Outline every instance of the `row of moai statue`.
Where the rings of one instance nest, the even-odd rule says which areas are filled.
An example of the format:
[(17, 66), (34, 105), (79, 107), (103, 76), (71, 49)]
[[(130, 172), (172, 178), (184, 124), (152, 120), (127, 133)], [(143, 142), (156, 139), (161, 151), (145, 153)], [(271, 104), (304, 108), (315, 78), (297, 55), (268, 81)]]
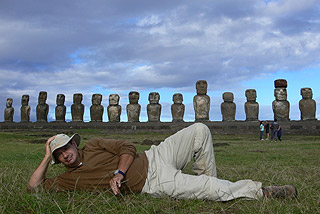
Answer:
[[(275, 85), (274, 93), (275, 99), (272, 104), (275, 119), (279, 121), (289, 121), (290, 104), (287, 100), (287, 81), (283, 79), (279, 79), (274, 81)], [(197, 95), (194, 96), (193, 102), (195, 114), (195, 121), (209, 121), (210, 102), (210, 98), (207, 94), (207, 89), (208, 83), (204, 80), (198, 80), (196, 84)], [(299, 103), (301, 115), (301, 120), (316, 120), (315, 114), (316, 112), (316, 103), (312, 98), (312, 88), (302, 88), (301, 91), (302, 98)], [(259, 109), (259, 105), (256, 101), (257, 95), (255, 89), (246, 89), (245, 94), (247, 101), (244, 106), (245, 107), (246, 121), (258, 121)], [(222, 121), (235, 121), (236, 105), (234, 102), (234, 96), (232, 92), (225, 92), (222, 96), (224, 101), (221, 105)], [(161, 110), (161, 104), (159, 104), (160, 96), (159, 92), (151, 92), (149, 95), (149, 103), (147, 107), (148, 122), (160, 122)], [(126, 107), (128, 122), (139, 122), (141, 106), (138, 102), (140, 96), (139, 92), (131, 91), (129, 94), (129, 103)], [(181, 93), (177, 93), (173, 95), (173, 103), (171, 106), (172, 122), (183, 122), (185, 107), (183, 103), (183, 97)], [(91, 121), (96, 122), (102, 122), (104, 108), (102, 104), (102, 94), (92, 94), (92, 104), (90, 108), (90, 113)], [(117, 94), (111, 94), (109, 97), (109, 105), (107, 108), (109, 122), (120, 122), (121, 108), (119, 104), (120, 96)], [(83, 95), (79, 93), (73, 95), (73, 103), (71, 107), (72, 122), (82, 122), (83, 120), (85, 106), (81, 103), (83, 99)], [(41, 91), (38, 97), (38, 104), (36, 108), (36, 114), (37, 122), (47, 122), (47, 118), (49, 110), (49, 106), (46, 102), (47, 98), (47, 92)], [(55, 116), (57, 122), (64, 122), (66, 113), (65, 98), (64, 94), (58, 94), (56, 100)], [(21, 122), (30, 122), (30, 116), (29, 95), (23, 95), (21, 101)], [(13, 99), (7, 98), (6, 108), (4, 113), (6, 122), (12, 122), (14, 111), (12, 105)]]
[[(149, 103), (147, 106), (148, 122), (156, 122), (160, 121), (161, 109), (161, 104), (159, 104), (160, 96), (158, 92), (151, 92), (149, 95)], [(129, 103), (127, 106), (127, 112), (128, 122), (139, 122), (141, 106), (138, 102), (140, 96), (139, 92), (131, 91), (129, 94)], [(107, 108), (109, 122), (120, 122), (121, 110), (121, 105), (119, 105), (120, 96), (117, 94), (111, 94), (109, 97), (109, 105)], [(90, 108), (90, 117), (92, 122), (102, 122), (103, 118), (104, 108), (101, 104), (102, 100), (102, 94), (92, 94), (92, 104)], [(83, 97), (81, 93), (73, 94), (73, 103), (71, 107), (72, 122), (83, 122), (83, 119), (85, 107), (82, 103)], [(36, 116), (37, 122), (47, 122), (47, 119), (49, 111), (49, 106), (46, 102), (47, 98), (47, 92), (41, 91), (38, 97), (38, 104), (36, 108)], [(183, 99), (182, 94), (178, 93), (173, 95), (173, 99), (174, 103), (171, 107), (173, 120), (175, 122), (183, 121), (184, 111), (184, 106), (182, 103)], [(55, 116), (57, 122), (64, 122), (66, 114), (65, 98), (65, 94), (58, 94), (56, 98)], [(29, 101), (29, 95), (23, 95), (21, 101), (22, 106), (20, 110), (21, 114), (21, 122), (30, 122), (30, 115), (31, 107), (28, 105)], [(14, 108), (12, 107), (13, 99), (8, 97), (6, 104), (6, 108), (4, 114), (5, 122), (13, 122)]]

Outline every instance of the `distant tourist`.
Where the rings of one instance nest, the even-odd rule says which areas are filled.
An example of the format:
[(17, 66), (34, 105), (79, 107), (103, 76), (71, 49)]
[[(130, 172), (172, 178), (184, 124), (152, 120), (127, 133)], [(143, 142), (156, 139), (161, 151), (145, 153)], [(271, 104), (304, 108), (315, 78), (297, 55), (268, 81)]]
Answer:
[(274, 119), (274, 121), (271, 126), (272, 133), (271, 134), (271, 141), (275, 140), (276, 141), (277, 141), (278, 133), (280, 126), (278, 122), (277, 123), (277, 119)]
[(265, 128), (266, 136), (266, 140), (269, 140), (269, 135), (270, 125), (268, 120), (266, 121), (265, 122)]
[(265, 128), (264, 123), (262, 120), (260, 123), (260, 140), (263, 140), (264, 128)]
[(281, 140), (282, 134), (282, 128), (279, 124), (278, 133), (277, 131), (277, 136), (279, 140), (279, 141), (283, 141)]

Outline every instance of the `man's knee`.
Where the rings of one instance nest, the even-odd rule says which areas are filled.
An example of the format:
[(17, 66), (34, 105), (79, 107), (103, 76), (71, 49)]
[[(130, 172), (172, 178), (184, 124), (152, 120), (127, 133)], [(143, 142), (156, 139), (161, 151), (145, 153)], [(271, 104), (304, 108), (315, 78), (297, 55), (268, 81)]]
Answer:
[(203, 132), (210, 133), (210, 131), (208, 127), (209, 126), (204, 125), (206, 124), (200, 123), (196, 123), (193, 125), (195, 125), (197, 130)]
[(208, 129), (208, 128), (205, 124), (201, 123), (198, 122), (198, 123), (193, 124), (199, 128), (204, 129)]

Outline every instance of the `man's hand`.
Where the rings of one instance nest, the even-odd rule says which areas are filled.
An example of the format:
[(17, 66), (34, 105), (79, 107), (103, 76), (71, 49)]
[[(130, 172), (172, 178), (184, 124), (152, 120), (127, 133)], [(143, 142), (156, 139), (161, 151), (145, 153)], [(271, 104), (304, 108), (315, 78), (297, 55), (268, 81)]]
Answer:
[[(125, 173), (126, 173), (128, 169), (132, 163), (134, 159), (134, 158), (132, 155), (128, 154), (122, 154), (120, 157), (120, 159), (118, 165), (118, 169)], [(112, 190), (115, 195), (119, 194), (120, 192), (121, 182), (124, 178), (124, 176), (122, 174), (118, 173), (111, 179), (109, 183)]]
[(50, 143), (54, 140), (56, 136), (51, 136), (53, 137), (50, 137), (47, 141), (45, 145), (45, 156), (52, 158), (51, 157), (51, 152)]
[(112, 190), (115, 195), (118, 195), (120, 192), (121, 182), (124, 178), (125, 177), (121, 174), (119, 173), (117, 174), (111, 179), (109, 183)]

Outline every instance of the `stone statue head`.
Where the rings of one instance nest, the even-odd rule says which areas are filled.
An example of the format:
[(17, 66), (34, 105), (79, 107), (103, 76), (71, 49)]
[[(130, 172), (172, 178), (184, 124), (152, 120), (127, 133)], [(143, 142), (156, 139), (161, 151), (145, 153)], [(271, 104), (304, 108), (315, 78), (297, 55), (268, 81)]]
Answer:
[(102, 99), (102, 95), (100, 94), (93, 94), (92, 97), (92, 104), (95, 105), (101, 105)]
[(45, 104), (47, 99), (47, 92), (45, 91), (40, 91), (39, 94), (38, 99), (38, 103), (41, 104)]
[(57, 94), (56, 100), (56, 104), (59, 106), (63, 106), (65, 101), (65, 95), (63, 94)]
[(232, 92), (227, 92), (223, 93), (223, 96), (222, 97), (225, 102), (233, 102), (234, 98), (234, 96)]
[(196, 86), (197, 94), (200, 95), (205, 95), (207, 92), (207, 81), (205, 80), (199, 80), (196, 82)]
[(274, 91), (274, 95), (276, 98), (276, 100), (281, 101), (287, 100), (287, 92), (286, 88), (275, 88)]
[(83, 99), (83, 95), (81, 93), (77, 93), (73, 95), (73, 103), (76, 104), (81, 104), (81, 103)]
[(22, 106), (27, 106), (29, 102), (29, 95), (22, 95), (22, 97), (21, 102)]
[(160, 96), (158, 92), (150, 92), (149, 95), (148, 99), (151, 105), (152, 104), (158, 104), (160, 99)]
[(183, 95), (181, 93), (177, 93), (173, 95), (173, 100), (174, 104), (182, 104), (183, 100)]
[(247, 101), (256, 101), (257, 94), (256, 96), (256, 90), (254, 89), (248, 89), (245, 91), (245, 95), (247, 99)]
[(11, 108), (12, 107), (13, 99), (11, 98), (7, 98), (6, 105), (7, 108)]
[(120, 98), (118, 94), (110, 94), (109, 97), (109, 105), (114, 106), (119, 104), (119, 102)]
[(301, 90), (301, 94), (304, 100), (305, 99), (312, 99), (313, 95), (312, 90), (311, 88), (302, 88)]
[(129, 103), (132, 104), (138, 104), (140, 94), (139, 96), (139, 92), (134, 91), (130, 91), (132, 92), (129, 92)]

